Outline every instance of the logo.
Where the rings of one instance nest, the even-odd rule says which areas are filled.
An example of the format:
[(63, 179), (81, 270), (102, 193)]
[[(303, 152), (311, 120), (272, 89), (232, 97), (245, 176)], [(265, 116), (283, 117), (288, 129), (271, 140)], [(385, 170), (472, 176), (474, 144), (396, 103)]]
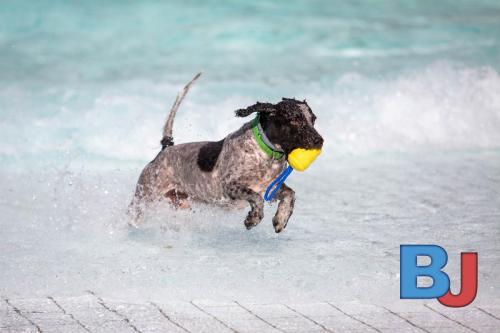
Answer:
[[(447, 253), (442, 247), (435, 245), (400, 245), (400, 299), (430, 299), (437, 298), (440, 303), (449, 307), (463, 307), (468, 305), (473, 302), (477, 294), (478, 278), (478, 254), (475, 252), (461, 252), (461, 288), (459, 293), (455, 295), (451, 293), (449, 276), (441, 270), (446, 266), (448, 259)], [(432, 279), (432, 285), (428, 287), (419, 287), (417, 281), (419, 277), (427, 277)], [(427, 257), (430, 261), (429, 265), (418, 265), (417, 261), (419, 257)]]

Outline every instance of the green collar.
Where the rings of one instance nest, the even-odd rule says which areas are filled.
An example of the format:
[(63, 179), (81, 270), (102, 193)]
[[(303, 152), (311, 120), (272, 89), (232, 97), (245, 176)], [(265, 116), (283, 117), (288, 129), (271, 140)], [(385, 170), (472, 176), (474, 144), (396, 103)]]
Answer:
[(285, 153), (282, 151), (277, 149), (270, 141), (265, 134), (259, 122), (259, 113), (256, 117), (252, 122), (252, 132), (255, 139), (260, 148), (270, 157), (277, 160), (281, 159)]

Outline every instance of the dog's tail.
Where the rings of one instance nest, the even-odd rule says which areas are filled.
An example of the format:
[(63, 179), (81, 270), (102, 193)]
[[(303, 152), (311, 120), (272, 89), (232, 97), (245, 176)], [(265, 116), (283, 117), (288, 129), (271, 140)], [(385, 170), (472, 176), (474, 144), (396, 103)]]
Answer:
[(162, 150), (169, 146), (171, 146), (174, 144), (172, 135), (173, 123), (176, 113), (181, 103), (188, 92), (192, 84), (196, 82), (202, 73), (196, 74), (192, 80), (179, 92), (169, 114), (165, 124), (163, 128), (163, 136), (161, 142)]

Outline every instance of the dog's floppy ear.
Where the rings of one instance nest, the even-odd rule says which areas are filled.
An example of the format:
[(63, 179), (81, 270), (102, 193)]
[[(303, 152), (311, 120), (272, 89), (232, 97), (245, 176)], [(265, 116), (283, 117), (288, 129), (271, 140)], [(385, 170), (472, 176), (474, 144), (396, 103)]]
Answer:
[(255, 112), (264, 113), (272, 113), (276, 111), (275, 105), (271, 103), (263, 103), (257, 102), (257, 103), (244, 109), (239, 109), (235, 111), (236, 116), (239, 117), (245, 117)]

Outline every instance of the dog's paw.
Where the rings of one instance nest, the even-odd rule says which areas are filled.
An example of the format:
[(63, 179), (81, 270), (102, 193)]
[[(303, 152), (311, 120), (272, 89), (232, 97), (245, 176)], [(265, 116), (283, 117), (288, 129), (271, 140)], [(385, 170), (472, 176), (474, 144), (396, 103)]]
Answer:
[(263, 213), (253, 210), (249, 212), (244, 222), (244, 224), (247, 230), (249, 230), (253, 228), (255, 226), (260, 223), (263, 217)]
[(279, 233), (285, 229), (288, 221), (288, 219), (279, 218), (278, 216), (274, 216), (272, 220), (273, 225), (276, 233)]

